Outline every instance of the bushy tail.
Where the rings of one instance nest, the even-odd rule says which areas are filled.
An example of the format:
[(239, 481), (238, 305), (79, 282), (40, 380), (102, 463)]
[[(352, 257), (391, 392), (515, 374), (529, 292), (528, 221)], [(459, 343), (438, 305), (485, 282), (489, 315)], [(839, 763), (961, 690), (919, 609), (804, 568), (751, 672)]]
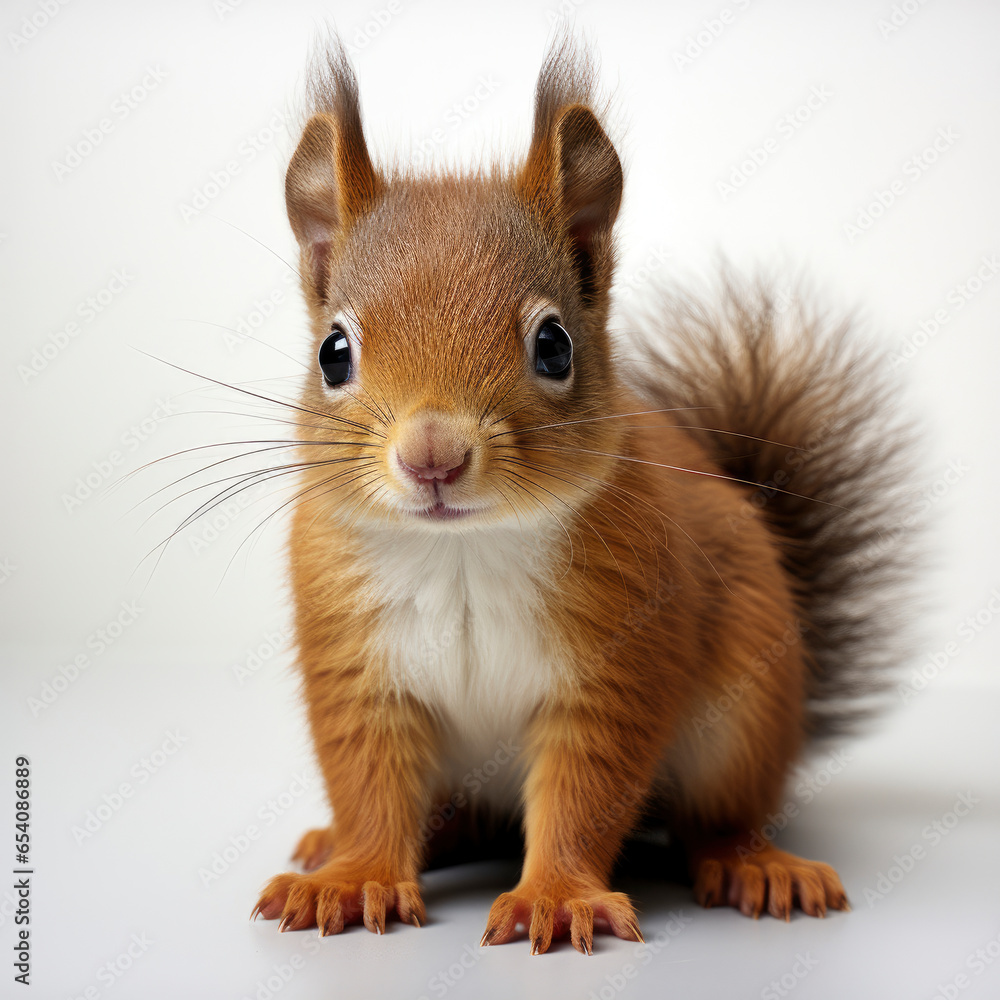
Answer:
[(865, 342), (850, 322), (832, 323), (798, 305), (778, 304), (764, 283), (739, 288), (728, 275), (711, 306), (687, 296), (668, 296), (644, 328), (658, 331), (659, 342), (650, 348), (653, 363), (639, 365), (638, 383), (656, 406), (683, 407), (676, 415), (715, 457), (725, 474), (756, 485), (748, 495), (776, 532), (804, 621), (810, 669), (808, 721), (812, 735), (823, 737), (842, 734), (870, 712), (891, 682), (893, 670), (910, 652), (905, 625), (910, 615), (901, 586), (912, 573), (914, 547), (909, 525), (912, 430), (899, 415), (898, 391), (884, 352)]

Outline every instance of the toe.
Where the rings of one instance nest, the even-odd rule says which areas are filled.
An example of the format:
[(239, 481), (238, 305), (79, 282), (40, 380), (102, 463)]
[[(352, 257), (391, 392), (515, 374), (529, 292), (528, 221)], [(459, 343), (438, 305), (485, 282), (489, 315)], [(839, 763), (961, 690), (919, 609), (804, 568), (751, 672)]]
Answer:
[(250, 918), (255, 920), (258, 915), (268, 919), (273, 919), (282, 915), (288, 893), (296, 877), (295, 873), (286, 873), (271, 879), (264, 889)]
[(734, 903), (744, 915), (755, 919), (759, 918), (764, 906), (766, 890), (766, 879), (762, 869), (752, 865), (746, 865), (739, 870), (733, 879), (731, 894)]
[(514, 937), (518, 920), (519, 901), (513, 893), (504, 893), (498, 897), (491, 908), (487, 922), (487, 926), (481, 941), (481, 946), (507, 943)]
[(799, 867), (792, 870), (792, 876), (801, 909), (806, 915), (823, 918), (826, 914), (826, 894), (821, 878), (813, 869)]
[(379, 883), (372, 880), (363, 884), (363, 921), (368, 930), (378, 934), (383, 934), (385, 930), (386, 916), (386, 910), (391, 901), (391, 890)]
[(537, 899), (532, 908), (532, 914), (529, 929), (530, 951), (531, 955), (544, 954), (550, 946), (552, 939), (555, 914), (555, 906), (552, 900), (545, 898)]
[(570, 903), (571, 922), (570, 931), (571, 942), (574, 948), (582, 953), (589, 955), (593, 954), (593, 924), (594, 912), (592, 907), (586, 902), (579, 899)]
[(426, 921), (426, 913), (419, 889), (419, 885), (415, 882), (402, 882), (397, 884), (395, 888), (396, 900), (396, 909), (400, 920), (413, 924), (418, 927), (422, 926)]
[(780, 865), (772, 865), (767, 867), (766, 872), (768, 887), (767, 904), (769, 913), (775, 918), (789, 921), (793, 904), (792, 878), (786, 868)]
[(332, 849), (331, 831), (327, 828), (309, 830), (300, 840), (292, 856), (292, 860), (301, 864), (306, 872), (312, 871), (321, 866), (328, 858)]
[(299, 930), (315, 925), (316, 907), (315, 892), (313, 887), (302, 879), (290, 888), (286, 900), (279, 931), (292, 931)]
[(335, 886), (327, 886), (320, 890), (317, 896), (316, 905), (316, 922), (319, 928), (320, 937), (338, 934), (343, 930), (345, 923), (344, 898), (342, 890)]
[(627, 895), (619, 892), (607, 892), (594, 897), (590, 900), (595, 916), (606, 921), (612, 933), (625, 940), (644, 942), (633, 906)]
[(697, 902), (704, 907), (710, 907), (718, 905), (724, 900), (726, 879), (725, 874), (725, 869), (721, 862), (714, 858), (703, 861), (698, 869), (694, 890), (694, 894)]
[(822, 864), (816, 866), (816, 870), (823, 884), (827, 905), (833, 910), (849, 910), (850, 906), (847, 897), (846, 892), (836, 871), (828, 865)]

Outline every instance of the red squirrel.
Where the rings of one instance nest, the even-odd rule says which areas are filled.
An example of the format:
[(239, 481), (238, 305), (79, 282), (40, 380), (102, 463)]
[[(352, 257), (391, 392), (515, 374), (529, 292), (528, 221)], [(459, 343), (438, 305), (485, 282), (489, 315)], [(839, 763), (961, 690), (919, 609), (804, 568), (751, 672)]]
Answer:
[(554, 44), (537, 81), (530, 149), (512, 167), (421, 173), (373, 164), (364, 136), (356, 80), (341, 46), (332, 42), (311, 76), (311, 112), (287, 171), (285, 192), (316, 353), (296, 409), (301, 475), (289, 538), (296, 639), (311, 734), (332, 809), (332, 825), (306, 834), (294, 855), (307, 869), (271, 878), (253, 911), (290, 931), (315, 926), (324, 937), (355, 921), (380, 934), (391, 917), (420, 926), (426, 918), (418, 879), (435, 847), (436, 818), (462, 811), (468, 823), (513, 815), (524, 827), (521, 879), (488, 912), (482, 943), (497, 946), (526, 932), (534, 955), (567, 934), (576, 950), (591, 954), (595, 929), (642, 941), (634, 905), (609, 882), (624, 840), (651, 816), (684, 848), (697, 901), (788, 920), (795, 906), (813, 917), (849, 906), (834, 868), (781, 851), (760, 834), (807, 739), (850, 723), (860, 695), (877, 689), (894, 645), (893, 619), (872, 588), (892, 576), (894, 552), (878, 545), (891, 521), (898, 448), (882, 370), (850, 331), (776, 306), (764, 286), (727, 283), (717, 303), (667, 297), (649, 305), (651, 347), (623, 346), (608, 332), (623, 168), (594, 104), (594, 66), (573, 42)]

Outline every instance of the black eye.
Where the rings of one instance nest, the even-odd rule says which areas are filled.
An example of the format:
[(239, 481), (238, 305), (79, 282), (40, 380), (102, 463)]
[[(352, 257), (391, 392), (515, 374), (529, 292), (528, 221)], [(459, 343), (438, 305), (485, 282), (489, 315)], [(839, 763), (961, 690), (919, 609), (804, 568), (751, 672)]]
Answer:
[(551, 377), (562, 378), (569, 374), (572, 358), (573, 348), (570, 335), (556, 320), (548, 319), (539, 329), (536, 340), (536, 371)]
[(331, 386), (343, 383), (351, 376), (351, 356), (350, 345), (346, 334), (340, 326), (334, 325), (331, 332), (322, 343), (319, 352), (318, 359), (326, 383)]

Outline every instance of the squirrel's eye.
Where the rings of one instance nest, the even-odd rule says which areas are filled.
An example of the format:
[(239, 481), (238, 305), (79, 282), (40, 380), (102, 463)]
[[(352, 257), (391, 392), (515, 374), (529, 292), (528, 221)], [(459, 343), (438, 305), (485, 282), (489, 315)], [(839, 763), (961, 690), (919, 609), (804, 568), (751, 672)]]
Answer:
[(330, 333), (321, 344), (318, 357), (319, 363), (326, 383), (331, 386), (343, 383), (351, 376), (351, 356), (350, 345), (345, 331), (338, 325), (334, 325)]
[(567, 375), (571, 366), (573, 347), (570, 335), (560, 324), (552, 319), (548, 319), (539, 329), (536, 340), (536, 371), (547, 376), (561, 378)]

